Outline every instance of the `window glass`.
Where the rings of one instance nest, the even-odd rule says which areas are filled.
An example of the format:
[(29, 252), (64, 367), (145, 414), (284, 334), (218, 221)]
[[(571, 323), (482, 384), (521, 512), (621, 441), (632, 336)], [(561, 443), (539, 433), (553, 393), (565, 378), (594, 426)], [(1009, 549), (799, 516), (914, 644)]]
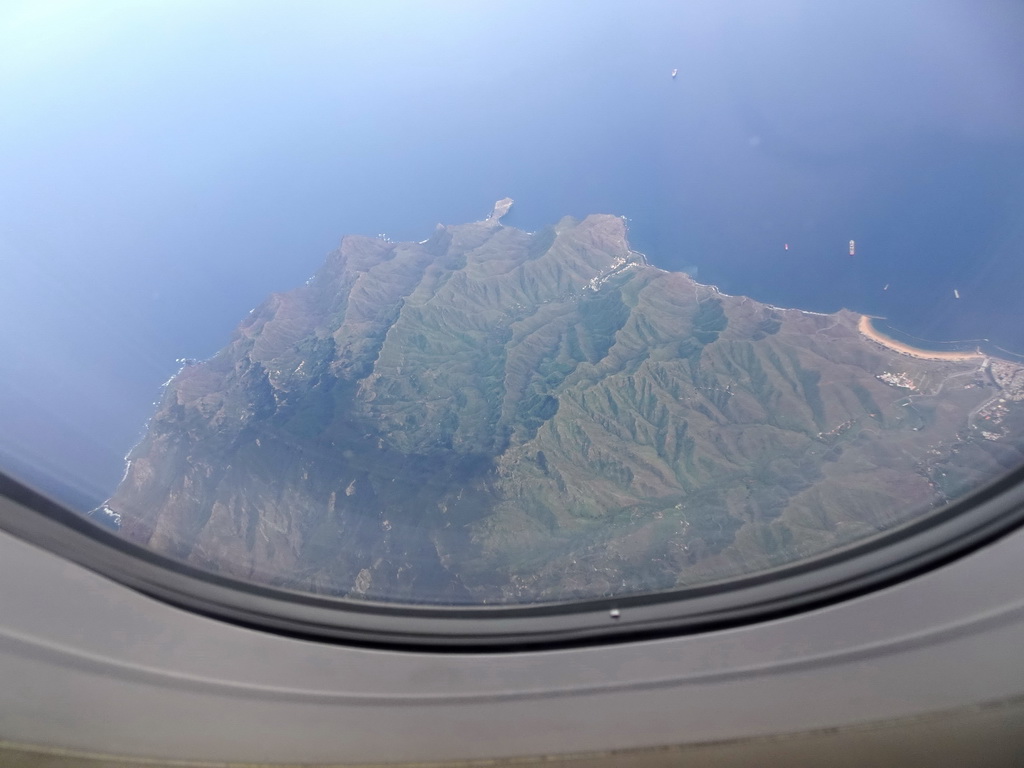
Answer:
[(361, 599), (438, 604), (529, 603), (673, 589), (756, 573), (858, 542), (960, 500), (1024, 461), (1024, 83), (1023, 8), (1012, 2), (466, 3), (62, 3), (31, 0), (0, 8), (0, 259), (0, 335), (0, 468), (132, 541), (210, 571), (250, 581)]

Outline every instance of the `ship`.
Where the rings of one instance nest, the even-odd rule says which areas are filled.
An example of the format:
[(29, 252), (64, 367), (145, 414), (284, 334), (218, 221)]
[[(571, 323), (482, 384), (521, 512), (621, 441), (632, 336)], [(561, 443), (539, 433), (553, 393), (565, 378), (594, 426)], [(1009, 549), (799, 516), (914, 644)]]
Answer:
[(959, 291), (956, 289), (955, 288), (953, 292), (954, 294), (954, 298), (959, 299), (960, 297)]
[(849, 255), (851, 256), (855, 255), (855, 241), (850, 239), (849, 244)]
[(676, 78), (678, 73), (678, 69), (674, 68), (671, 73), (671, 77), (674, 79)]

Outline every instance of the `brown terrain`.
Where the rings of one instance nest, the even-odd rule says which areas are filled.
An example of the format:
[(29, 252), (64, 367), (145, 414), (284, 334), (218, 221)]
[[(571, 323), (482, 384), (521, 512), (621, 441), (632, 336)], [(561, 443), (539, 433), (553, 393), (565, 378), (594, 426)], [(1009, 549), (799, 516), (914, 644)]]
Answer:
[(609, 214), (570, 219), (533, 234), (501, 225), (505, 200), (486, 221), (439, 228), (422, 244), (349, 236), (307, 285), (270, 297), (241, 323), (233, 339), (211, 360), (186, 366), (170, 383), (141, 443), (130, 454), (125, 478), (106, 507), (121, 517), (124, 537), (199, 566), (245, 580), (366, 599), (459, 604), (545, 601), (675, 588), (776, 567), (870, 537), (955, 499), (1022, 462), (1022, 402), (1003, 396), (1024, 379), (1002, 363), (990, 372), (976, 355), (922, 353), (875, 334), (867, 318), (848, 311), (826, 315), (779, 309), (653, 267), (629, 247), (624, 220)]

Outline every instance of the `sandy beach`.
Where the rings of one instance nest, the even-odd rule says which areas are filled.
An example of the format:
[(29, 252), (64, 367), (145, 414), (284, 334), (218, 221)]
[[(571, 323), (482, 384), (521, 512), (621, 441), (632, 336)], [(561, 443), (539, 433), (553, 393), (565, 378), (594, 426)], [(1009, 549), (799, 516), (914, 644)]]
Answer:
[(987, 357), (979, 352), (946, 352), (922, 349), (908, 345), (893, 339), (877, 331), (872, 324), (870, 316), (862, 315), (858, 323), (858, 331), (867, 338), (880, 344), (888, 349), (920, 359), (939, 361), (957, 361), (980, 360)]

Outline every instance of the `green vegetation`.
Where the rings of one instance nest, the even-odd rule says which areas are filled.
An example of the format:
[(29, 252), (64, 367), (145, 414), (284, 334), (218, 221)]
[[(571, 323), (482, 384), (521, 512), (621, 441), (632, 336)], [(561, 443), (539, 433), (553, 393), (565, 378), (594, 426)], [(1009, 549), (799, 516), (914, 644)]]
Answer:
[(710, 344), (717, 340), (719, 333), (725, 329), (728, 323), (721, 301), (717, 299), (707, 299), (699, 303), (697, 310), (692, 319), (693, 335), (700, 343), (705, 345)]
[[(225, 574), (319, 592), (413, 602), (524, 602), (671, 588), (777, 566), (871, 534), (961, 495), (1024, 459), (1013, 441), (984, 439), (967, 427), (968, 414), (992, 395), (987, 389), (940, 386), (971, 364), (914, 362), (909, 375), (922, 386), (912, 397), (876, 377), (885, 370), (905, 370), (908, 361), (859, 337), (853, 314), (826, 316), (770, 308), (648, 267), (628, 247), (620, 218), (594, 215), (531, 235), (488, 222), (439, 229), (424, 245), (349, 237), (308, 285), (269, 300), (244, 321), (232, 343), (210, 361), (186, 367), (172, 383), (110, 506), (121, 514), (126, 537)], [(1012, 403), (1007, 423), (1024, 430), (1024, 414)]]

